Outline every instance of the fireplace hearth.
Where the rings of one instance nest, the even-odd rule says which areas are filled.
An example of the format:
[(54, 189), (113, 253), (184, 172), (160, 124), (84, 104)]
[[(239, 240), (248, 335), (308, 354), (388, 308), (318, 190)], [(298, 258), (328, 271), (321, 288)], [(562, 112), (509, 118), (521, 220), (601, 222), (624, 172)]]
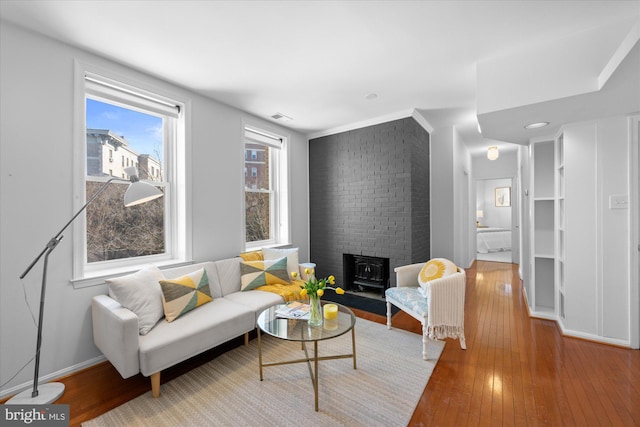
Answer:
[(389, 286), (389, 258), (349, 254), (343, 254), (343, 264), (344, 270), (345, 290), (350, 291), (380, 291), (382, 295)]

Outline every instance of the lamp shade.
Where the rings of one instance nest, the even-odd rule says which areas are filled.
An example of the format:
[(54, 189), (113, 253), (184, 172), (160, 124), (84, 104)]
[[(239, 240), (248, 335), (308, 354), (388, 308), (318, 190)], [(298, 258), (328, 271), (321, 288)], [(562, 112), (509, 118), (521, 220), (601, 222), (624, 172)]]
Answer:
[(144, 203), (163, 196), (164, 194), (156, 187), (146, 182), (137, 181), (130, 184), (124, 195), (124, 206), (128, 207)]
[(498, 148), (497, 146), (492, 146), (488, 148), (487, 157), (490, 160), (495, 160), (499, 157), (499, 153)]
[(481, 210), (477, 210), (476, 213), (477, 218), (483, 218), (483, 211)]

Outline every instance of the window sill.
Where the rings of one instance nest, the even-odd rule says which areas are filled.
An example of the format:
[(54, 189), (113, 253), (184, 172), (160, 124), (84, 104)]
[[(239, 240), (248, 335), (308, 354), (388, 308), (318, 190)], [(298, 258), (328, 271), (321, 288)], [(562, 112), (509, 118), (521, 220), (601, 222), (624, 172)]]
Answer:
[(247, 244), (245, 247), (245, 252), (254, 251), (260, 250), (266, 248), (287, 248), (292, 247), (292, 243), (266, 243), (264, 244), (251, 245)]
[(145, 265), (151, 264), (155, 265), (162, 270), (191, 264), (194, 262), (192, 261), (169, 260), (158, 262), (141, 264), (136, 266), (129, 266), (102, 270), (98, 272), (88, 274), (81, 278), (69, 280), (75, 290), (95, 286), (104, 285), (106, 279), (123, 276), (129, 274), (134, 273), (139, 270)]

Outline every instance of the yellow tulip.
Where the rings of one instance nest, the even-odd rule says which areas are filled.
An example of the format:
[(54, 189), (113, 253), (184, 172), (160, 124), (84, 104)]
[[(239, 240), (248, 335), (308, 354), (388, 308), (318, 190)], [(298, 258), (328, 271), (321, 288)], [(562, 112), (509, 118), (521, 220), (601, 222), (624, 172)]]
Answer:
[(332, 275), (330, 275), (328, 279), (329, 284), (333, 285), (334, 283), (335, 285), (335, 277)]
[(298, 273), (294, 271), (295, 272), (291, 272), (291, 276), (295, 279), (296, 277), (297, 279)]
[(300, 296), (303, 297), (305, 297), (307, 295), (307, 291), (306, 289), (302, 289), (300, 292)]
[(318, 289), (317, 291), (317, 295), (318, 297), (322, 297), (324, 293), (323, 289)]
[(341, 294), (341, 295), (345, 293), (345, 291), (341, 288), (339, 287), (335, 289), (335, 291), (337, 294)]
[(309, 275), (311, 271), (309, 268), (305, 268), (304, 272), (305, 272), (306, 275)]

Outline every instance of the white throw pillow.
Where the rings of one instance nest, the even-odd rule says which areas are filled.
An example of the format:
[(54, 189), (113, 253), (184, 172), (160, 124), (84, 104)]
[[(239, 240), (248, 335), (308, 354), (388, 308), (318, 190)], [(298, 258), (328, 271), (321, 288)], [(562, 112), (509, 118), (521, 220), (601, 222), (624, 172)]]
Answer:
[(162, 290), (159, 282), (165, 278), (161, 271), (155, 266), (148, 266), (135, 273), (120, 277), (106, 279), (109, 295), (111, 297), (123, 306), (136, 314), (138, 318), (139, 334), (145, 336), (164, 315), (162, 301)]
[(299, 274), (299, 249), (297, 248), (276, 249), (270, 248), (263, 248), (264, 260), (275, 260), (279, 259), (283, 257), (287, 257), (287, 274), (290, 276), (293, 271)]

